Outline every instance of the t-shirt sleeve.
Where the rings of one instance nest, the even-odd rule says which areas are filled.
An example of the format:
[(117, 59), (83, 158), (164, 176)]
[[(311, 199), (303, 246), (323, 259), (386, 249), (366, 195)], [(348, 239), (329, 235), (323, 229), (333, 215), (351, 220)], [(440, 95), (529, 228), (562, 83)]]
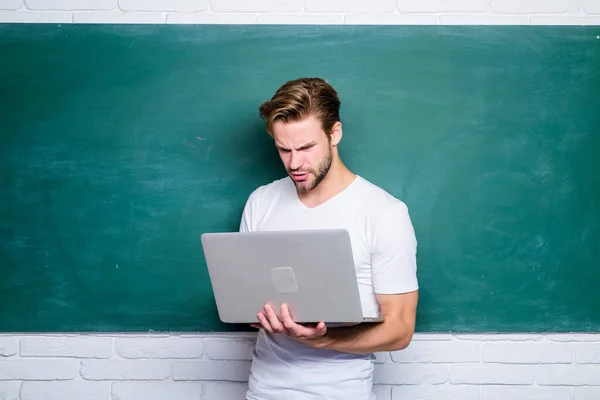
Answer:
[(248, 232), (250, 231), (251, 221), (250, 223), (251, 217), (251, 208), (249, 202), (247, 201), (243, 210), (240, 223), (239, 231), (242, 232)]
[(255, 205), (257, 193), (256, 191), (251, 193), (246, 202), (242, 213), (239, 230), (241, 232), (249, 232), (254, 230), (253, 225), (254, 227), (253, 221)]
[(387, 207), (379, 216), (374, 225), (372, 261), (372, 275), (374, 291), (378, 294), (390, 294), (405, 293), (417, 290), (418, 286), (416, 259), (417, 242), (413, 226), (409, 215), (407, 206), (401, 201), (395, 201), (392, 205)]

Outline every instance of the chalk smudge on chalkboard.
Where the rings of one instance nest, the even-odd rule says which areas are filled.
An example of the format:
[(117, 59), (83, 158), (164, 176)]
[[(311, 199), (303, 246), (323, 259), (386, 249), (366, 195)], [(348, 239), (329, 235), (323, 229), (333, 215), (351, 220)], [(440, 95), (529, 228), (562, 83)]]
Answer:
[(195, 146), (189, 142), (186, 142), (186, 144), (190, 146), (195, 148)]
[(205, 138), (197, 137), (197, 140), (202, 141), (206, 141), (206, 139)]

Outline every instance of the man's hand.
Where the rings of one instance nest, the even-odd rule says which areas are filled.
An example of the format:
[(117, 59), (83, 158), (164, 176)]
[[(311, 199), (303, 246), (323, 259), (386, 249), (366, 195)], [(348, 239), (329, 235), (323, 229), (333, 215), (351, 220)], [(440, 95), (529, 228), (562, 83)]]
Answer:
[(320, 338), (324, 336), (327, 332), (326, 324), (322, 321), (313, 327), (311, 326), (298, 324), (293, 321), (286, 303), (281, 306), (281, 314), (282, 320), (279, 319), (269, 304), (265, 304), (264, 308), (264, 312), (259, 312), (257, 316), (261, 324), (252, 324), (250, 325), (258, 329), (262, 328), (271, 333), (277, 333), (284, 334), (294, 339), (301, 341)]
[(257, 315), (262, 324), (251, 324), (256, 328), (262, 328), (271, 333), (281, 333), (312, 348), (321, 348), (356, 354), (366, 354), (374, 352), (402, 350), (408, 346), (413, 336), (416, 318), (416, 311), (418, 300), (418, 290), (411, 292), (395, 294), (375, 294), (378, 302), (384, 322), (373, 324), (357, 324), (353, 326), (327, 328), (324, 322), (320, 322), (316, 327), (297, 324), (291, 319), (288, 308), (282, 305), (282, 321), (278, 319), (270, 306), (264, 305), (265, 312)]

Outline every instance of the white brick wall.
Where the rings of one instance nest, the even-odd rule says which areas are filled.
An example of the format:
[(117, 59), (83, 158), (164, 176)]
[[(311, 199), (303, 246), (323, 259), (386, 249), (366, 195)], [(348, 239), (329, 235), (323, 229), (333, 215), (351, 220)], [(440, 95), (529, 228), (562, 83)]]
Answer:
[[(143, 334), (95, 335), (0, 335), (0, 400), (244, 400), (255, 335), (250, 333), (212, 335), (208, 334), (154, 335)], [(409, 347), (403, 351), (377, 353), (375, 387), (377, 400), (600, 400), (600, 334), (554, 335), (481, 335), (417, 334)]]
[(403, 24), (431, 25), (436, 24), (531, 25), (600, 25), (600, 0), (0, 0), (0, 22), (104, 23), (237, 24)]

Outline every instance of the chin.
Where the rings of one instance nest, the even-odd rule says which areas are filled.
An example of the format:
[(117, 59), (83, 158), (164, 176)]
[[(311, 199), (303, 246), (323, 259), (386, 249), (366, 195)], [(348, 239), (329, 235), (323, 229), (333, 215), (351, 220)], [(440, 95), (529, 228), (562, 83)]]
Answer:
[(309, 181), (299, 182), (295, 182), (294, 180), (294, 183), (298, 191), (301, 192), (305, 193), (308, 192), (313, 189), (313, 183)]
[(310, 189), (311, 188), (305, 185), (296, 183), (295, 184), (295, 185), (298, 191), (304, 193), (309, 191)]

